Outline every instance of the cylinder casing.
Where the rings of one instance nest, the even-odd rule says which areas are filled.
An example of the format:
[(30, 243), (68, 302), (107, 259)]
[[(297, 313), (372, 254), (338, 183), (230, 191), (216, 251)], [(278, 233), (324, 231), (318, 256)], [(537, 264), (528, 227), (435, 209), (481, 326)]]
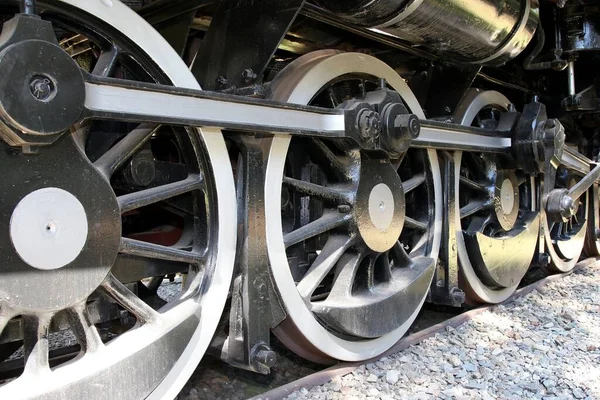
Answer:
[(522, 52), (532, 39), (539, 20), (537, 0), (317, 0), (318, 5), (352, 24), (368, 28), (374, 31), (400, 38), (415, 44), (422, 45), (440, 54), (446, 55), (461, 61), (482, 64), (502, 64)]

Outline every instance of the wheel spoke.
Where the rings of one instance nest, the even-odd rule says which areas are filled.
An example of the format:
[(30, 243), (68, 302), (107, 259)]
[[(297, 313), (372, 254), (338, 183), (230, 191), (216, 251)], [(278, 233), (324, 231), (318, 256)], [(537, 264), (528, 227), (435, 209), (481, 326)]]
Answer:
[(389, 252), (387, 252), (380, 255), (379, 259), (381, 263), (381, 266), (383, 274), (383, 278), (387, 281), (391, 280), (392, 274), (392, 266), (390, 262), (389, 257), (390, 256)]
[(394, 262), (394, 266), (400, 267), (405, 266), (411, 265), (412, 261), (401, 242), (397, 241), (390, 251), (390, 253)]
[(328, 167), (331, 167), (336, 176), (342, 179), (347, 180), (349, 179), (349, 168), (342, 162), (338, 156), (334, 154), (328, 146), (322, 141), (317, 139), (313, 139), (312, 144), (315, 149), (321, 157), (323, 157)]
[(322, 281), (330, 272), (343, 254), (351, 245), (353, 241), (350, 237), (342, 235), (331, 235), (328, 239), (325, 245), (318, 256), (297, 286), (297, 290), (303, 299), (308, 300)]
[(159, 316), (157, 312), (139, 298), (133, 293), (115, 277), (110, 273), (101, 286), (102, 290), (109, 296), (134, 315), (140, 320), (147, 323), (153, 322), (157, 320)]
[(407, 228), (417, 230), (422, 232), (427, 231), (428, 227), (427, 223), (415, 220), (415, 219), (409, 217), (405, 217), (404, 226)]
[(284, 235), (284, 241), (286, 248), (323, 233), (340, 226), (350, 219), (350, 214), (343, 214), (335, 211), (331, 211), (326, 213), (318, 219), (303, 226), (298, 229)]
[(192, 191), (202, 189), (204, 183), (201, 175), (193, 174), (184, 180), (124, 195), (118, 197), (118, 202), (121, 209), (121, 213), (123, 213), (145, 206), (152, 204)]
[(378, 256), (374, 254), (370, 254), (372, 255), (367, 256), (367, 277), (366, 282), (367, 288), (371, 289), (375, 287), (375, 277), (374, 279), (375, 272), (375, 268), (377, 257)]
[(425, 182), (425, 175), (423, 174), (419, 174), (414, 176), (406, 181), (402, 183), (405, 194), (415, 189)]
[(119, 49), (113, 46), (108, 50), (102, 52), (99, 57), (93, 69), (92, 74), (93, 75), (104, 77), (108, 77), (112, 76), (118, 61), (119, 55)]
[(138, 150), (142, 147), (159, 128), (159, 126), (147, 124), (142, 124), (127, 135), (113, 147), (109, 150), (94, 163), (94, 166), (104, 175), (109, 178)]
[(286, 177), (283, 178), (283, 183), (296, 191), (306, 195), (319, 197), (320, 198), (336, 204), (347, 204), (350, 202), (350, 198), (346, 192), (339, 189), (331, 188), (309, 182)]
[(485, 209), (489, 207), (489, 206), (485, 201), (481, 200), (476, 200), (470, 202), (465, 206), (460, 209), (460, 219), (465, 218), (477, 212)]
[(351, 296), (355, 278), (362, 259), (361, 254), (356, 254), (345, 253), (337, 263), (338, 271), (327, 300), (336, 301), (340, 299), (348, 298)]
[(483, 192), (487, 192), (487, 188), (482, 184), (474, 181), (465, 177), (461, 176), (460, 179), (460, 184), (464, 185), (466, 187), (476, 191)]
[(129, 255), (142, 257), (163, 260), (181, 262), (192, 264), (200, 264), (204, 262), (204, 257), (201, 255), (193, 252), (151, 243), (128, 238), (121, 238), (121, 242), (120, 253)]
[(332, 105), (332, 108), (336, 108), (339, 104), (339, 102), (335, 93), (335, 92), (331, 86), (327, 91), (329, 99)]
[(71, 327), (81, 347), (84, 352), (94, 352), (103, 347), (104, 345), (95, 326), (94, 326), (88, 313), (85, 301), (72, 307), (67, 310), (67, 316)]
[(25, 364), (25, 371), (28, 373), (37, 374), (45, 371), (49, 371), (49, 349), (48, 340), (50, 323), (52, 318), (52, 314), (42, 314), (38, 315), (23, 315), (23, 344)]

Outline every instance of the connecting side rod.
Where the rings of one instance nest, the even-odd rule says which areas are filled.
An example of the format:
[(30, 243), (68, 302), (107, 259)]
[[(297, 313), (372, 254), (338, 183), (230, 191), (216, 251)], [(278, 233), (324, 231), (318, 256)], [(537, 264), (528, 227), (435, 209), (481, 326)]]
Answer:
[[(283, 104), (264, 100), (206, 91), (176, 88), (167, 86), (87, 76), (85, 86), (86, 94), (85, 105), (87, 118), (139, 122), (166, 123), (178, 125), (221, 128), (239, 131), (313, 136), (328, 138), (339, 138), (352, 137), (348, 132), (356, 129), (354, 110), (344, 109), (329, 109), (291, 104)], [(420, 136), (412, 141), (415, 147), (440, 149), (491, 152), (509, 152), (512, 140), (507, 136), (508, 132), (500, 132), (496, 135), (482, 129), (422, 120)]]
[(567, 168), (578, 172), (583, 175), (590, 173), (590, 168), (593, 163), (590, 159), (580, 153), (575, 149), (568, 146), (564, 146), (563, 151), (561, 157), (561, 164)]

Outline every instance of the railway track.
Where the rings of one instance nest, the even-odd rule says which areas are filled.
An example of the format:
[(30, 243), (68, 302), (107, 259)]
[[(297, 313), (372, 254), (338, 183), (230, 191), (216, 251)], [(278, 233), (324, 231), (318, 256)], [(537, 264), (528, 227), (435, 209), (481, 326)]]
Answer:
[[(224, 399), (280, 400), (292, 393), (303, 388), (309, 389), (314, 386), (325, 384), (335, 377), (350, 373), (363, 364), (375, 362), (379, 359), (400, 351), (445, 331), (450, 327), (455, 328), (484, 312), (491, 310), (498, 305), (488, 305), (476, 307), (451, 308), (430, 304), (426, 304), (406, 335), (388, 351), (376, 358), (359, 363), (342, 363), (329, 367), (308, 362), (292, 353), (274, 339), (274, 348), (277, 352), (278, 362), (267, 376), (237, 369), (216, 358), (210, 356), (203, 360), (179, 395), (177, 400), (216, 399)], [(530, 270), (521, 283), (518, 290), (501, 304), (506, 305), (546, 285), (587, 267), (597, 264), (600, 259), (590, 258), (579, 262), (573, 270), (567, 273), (548, 276), (537, 269)]]

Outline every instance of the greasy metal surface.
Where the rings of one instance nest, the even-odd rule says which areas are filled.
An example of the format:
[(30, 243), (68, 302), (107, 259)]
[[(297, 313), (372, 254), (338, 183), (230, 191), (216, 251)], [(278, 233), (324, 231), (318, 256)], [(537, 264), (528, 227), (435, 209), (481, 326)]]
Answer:
[(352, 25), (340, 20), (337, 15), (327, 12), (321, 8), (309, 3), (305, 3), (299, 13), (317, 21), (320, 21), (343, 30), (385, 45), (398, 50), (427, 59), (437, 59), (437, 56), (432, 53), (416, 47), (407, 42), (391, 36), (379, 34), (368, 29)]
[(591, 171), (583, 177), (572, 187), (568, 191), (568, 195), (574, 202), (578, 200), (594, 183), (597, 183), (597, 181), (600, 176), (600, 164), (597, 164), (592, 171)]
[(426, 121), (421, 121), (421, 129), (419, 137), (414, 139), (412, 143), (414, 147), (421, 148), (426, 148), (430, 147), (445, 150), (460, 150), (484, 152), (494, 152), (498, 153), (509, 152), (511, 147), (512, 142), (509, 131), (493, 131), (487, 130), (477, 127), (464, 126), (436, 121)]
[(572, 147), (567, 145), (565, 145), (562, 153), (560, 163), (567, 168), (578, 172), (583, 175), (587, 174), (590, 170), (590, 165), (592, 161)]
[[(587, 225), (588, 214), (590, 211), (588, 205), (592, 191), (584, 194), (578, 200), (575, 214), (565, 221), (555, 222), (544, 212), (544, 216), (542, 224), (542, 232), (544, 237), (546, 249), (549, 254), (551, 259), (551, 263), (548, 267), (550, 270), (560, 272), (568, 272), (574, 267), (584, 247), (586, 234), (588, 230)], [(551, 182), (552, 186), (545, 187), (544, 192), (549, 192), (556, 189), (566, 189), (575, 185), (576, 180), (573, 173), (561, 168), (552, 172), (553, 176), (545, 175), (544, 180)]]
[(339, 0), (319, 0), (319, 4), (351, 23), (361, 26), (367, 26), (376, 32), (380, 32), (400, 38), (415, 44), (420, 44), (441, 54), (446, 54), (468, 62), (500, 64), (514, 57), (523, 51), (532, 38), (538, 22), (537, 2), (533, 0), (513, 0), (501, 2), (490, 0), (465, 1), (461, 0), (414, 0), (410, 2), (390, 0), (386, 2), (378, 1), (343, 2)]
[(86, 79), (85, 117), (89, 118), (118, 121), (161, 123), (184, 126), (220, 127), (247, 132), (280, 133), (300, 135), (311, 132), (324, 137), (344, 137), (347, 133), (353, 133), (352, 126), (346, 131), (346, 118), (354, 122), (355, 110), (333, 110), (295, 105), (287, 105), (265, 100), (198, 90), (175, 88), (170, 86), (93, 77), (87, 74)]

